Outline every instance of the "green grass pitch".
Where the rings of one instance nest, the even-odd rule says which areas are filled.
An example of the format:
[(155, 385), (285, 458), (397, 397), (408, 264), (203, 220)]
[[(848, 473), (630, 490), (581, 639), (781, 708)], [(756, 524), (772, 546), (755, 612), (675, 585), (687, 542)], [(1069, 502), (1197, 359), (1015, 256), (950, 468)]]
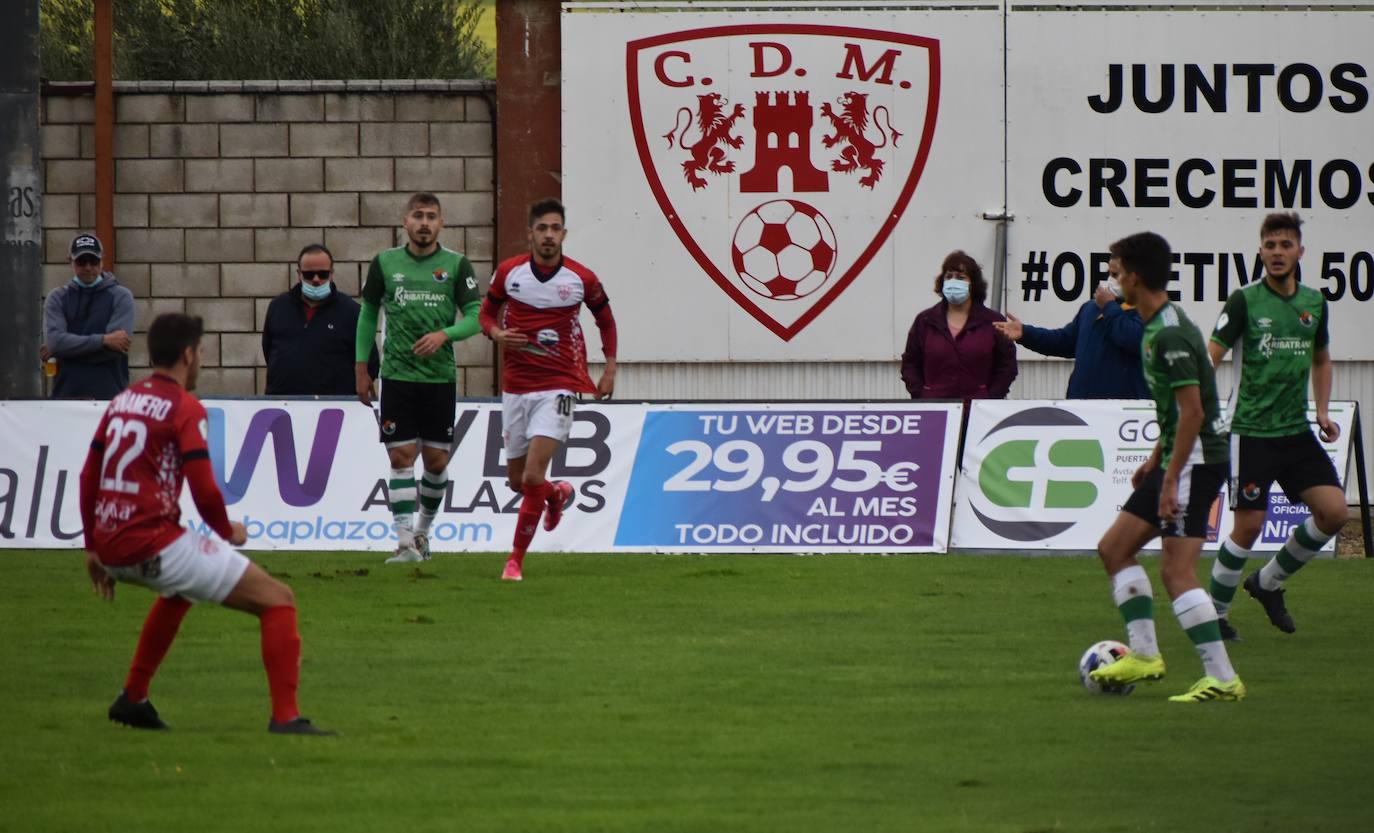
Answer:
[(89, 593), (78, 552), (0, 552), (0, 831), (406, 831), (787, 831), (1084, 831), (1332, 831), (1374, 830), (1367, 769), (1374, 738), (1369, 634), (1374, 631), (1370, 562), (1324, 560), (1294, 579), (1289, 600), (1300, 631), (1280, 635), (1242, 591), (1233, 620), (1245, 638), (1231, 653), (1251, 692), (1246, 702), (1185, 706), (1165, 702), (1200, 676), (1199, 663), (1164, 601), (1156, 605), (1169, 676), (1124, 698), (1087, 695), (1075, 677), (1078, 656), (1093, 640), (1124, 637), (1099, 564), (1089, 557), (530, 556), (523, 585), (498, 582), (502, 557), (441, 555), (418, 567), (383, 567), (380, 553), (257, 554), (256, 559), (295, 587), (304, 642), (301, 700), (304, 712), (340, 737), (296, 738), (267, 735), (268, 702), (254, 618), (207, 606), (192, 610), (153, 687), (152, 698), (174, 731), (150, 734), (112, 725), (103, 714), (121, 684), (151, 593), (126, 585), (108, 606)]

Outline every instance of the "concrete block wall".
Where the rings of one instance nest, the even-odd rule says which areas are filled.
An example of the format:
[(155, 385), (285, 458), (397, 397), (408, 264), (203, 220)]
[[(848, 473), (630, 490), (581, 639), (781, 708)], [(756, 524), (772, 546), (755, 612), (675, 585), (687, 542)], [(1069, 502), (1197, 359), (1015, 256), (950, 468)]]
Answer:
[[(145, 329), (159, 312), (180, 311), (203, 316), (207, 326), (205, 362), (198, 391), (204, 395), (254, 395), (266, 387), (260, 328), (270, 299), (293, 285), (295, 255), (307, 243), (322, 242), (334, 252), (338, 288), (356, 297), (369, 260), (379, 250), (405, 242), (400, 220), (407, 195), (420, 189), (437, 193), (447, 221), (440, 242), (469, 256), (485, 291), (492, 272), (495, 206), (491, 81), (406, 81), (224, 82), (116, 82), (115, 181), (116, 275), (136, 296), (137, 328), (130, 369), (135, 376), (147, 371)], [(44, 89), (41, 143), (45, 174), (43, 202), (45, 285), (48, 291), (71, 279), (66, 250), (75, 233), (95, 230), (93, 97), (89, 85), (50, 85)], [(456, 346), (460, 395), (487, 396), (495, 393), (491, 344), (478, 337)]]

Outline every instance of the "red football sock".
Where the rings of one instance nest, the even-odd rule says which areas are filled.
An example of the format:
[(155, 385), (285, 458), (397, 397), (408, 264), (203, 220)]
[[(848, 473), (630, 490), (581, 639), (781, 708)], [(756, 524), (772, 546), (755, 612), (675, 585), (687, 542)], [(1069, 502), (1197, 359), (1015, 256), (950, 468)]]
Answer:
[(300, 716), (297, 701), (301, 648), (301, 641), (297, 627), (297, 612), (294, 606), (284, 605), (267, 609), (260, 616), (261, 640), (261, 652), (267, 676), (272, 706), (273, 720), (283, 724)]
[(179, 596), (158, 598), (146, 617), (124, 687), (129, 701), (140, 702), (147, 698), (149, 685), (171, 645), (186, 613), (193, 606), (191, 602)]
[(545, 509), (548, 497), (552, 492), (552, 486), (546, 481), (541, 483), (524, 487), (524, 496), (519, 510), (513, 544), (512, 557), (518, 564), (522, 564), (526, 552), (535, 534), (541, 517)]

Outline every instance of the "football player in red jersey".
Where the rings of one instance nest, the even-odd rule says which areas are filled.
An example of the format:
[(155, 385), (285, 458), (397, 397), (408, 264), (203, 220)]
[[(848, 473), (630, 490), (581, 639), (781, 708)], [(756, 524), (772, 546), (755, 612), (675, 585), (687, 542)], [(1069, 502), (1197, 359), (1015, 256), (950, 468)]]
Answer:
[[(574, 402), (584, 393), (606, 400), (613, 394), (616, 369), (616, 327), (606, 294), (595, 273), (561, 253), (566, 234), (564, 206), (554, 198), (537, 201), (529, 208), (529, 250), (498, 265), (478, 316), (484, 332), (503, 347), (502, 379), (504, 440), (510, 488), (523, 494), (511, 554), (502, 576), (503, 580), (521, 581), (523, 560), (542, 514), (546, 531), (554, 530), (576, 493), (567, 481), (547, 482), (546, 471), (557, 446), (566, 440), (573, 420)], [(601, 335), (606, 369), (595, 385), (588, 374), (585, 342), (579, 319), (580, 308), (585, 304), (592, 313)]]
[[(123, 690), (107, 712), (112, 721), (142, 729), (168, 729), (148, 699), (148, 687), (191, 605), (198, 600), (213, 602), (258, 616), (261, 628), (261, 648), (272, 704), (269, 732), (284, 734), (331, 735), (300, 715), (296, 700), (300, 661), (300, 642), (293, 591), (232, 548), (247, 542), (246, 527), (229, 519), (208, 458), (206, 410), (189, 391), (194, 389), (201, 361), (202, 319), (173, 312), (156, 317), (147, 334), (153, 374), (113, 398), (100, 422), (80, 477), (80, 499), (88, 573), (95, 593), (112, 602), (117, 581), (142, 585), (160, 594), (145, 621)], [(179, 502), (183, 481), (189, 482), (193, 499), (204, 521), (224, 542), (181, 526)]]

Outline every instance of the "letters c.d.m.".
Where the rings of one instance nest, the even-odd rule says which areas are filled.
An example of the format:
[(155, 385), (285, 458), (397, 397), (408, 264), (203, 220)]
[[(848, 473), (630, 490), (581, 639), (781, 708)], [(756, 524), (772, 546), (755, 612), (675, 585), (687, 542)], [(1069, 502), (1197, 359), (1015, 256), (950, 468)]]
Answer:
[(312, 506), (320, 501), (326, 489), (344, 420), (344, 409), (326, 408), (320, 412), (303, 478), (298, 471), (295, 438), (290, 414), (282, 408), (265, 408), (254, 413), (244, 434), (237, 459), (230, 474), (225, 439), (226, 428), (223, 408), (207, 408), (209, 429), (207, 440), (214, 473), (227, 505), (234, 505), (246, 495), (264, 446), (270, 436), (273, 442), (278, 494), (286, 504), (295, 507)]

